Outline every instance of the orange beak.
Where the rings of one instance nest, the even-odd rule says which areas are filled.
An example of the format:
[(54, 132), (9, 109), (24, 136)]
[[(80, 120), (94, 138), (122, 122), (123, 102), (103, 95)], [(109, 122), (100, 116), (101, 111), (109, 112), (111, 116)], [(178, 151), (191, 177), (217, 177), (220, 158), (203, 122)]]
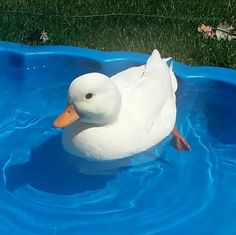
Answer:
[(54, 124), (54, 127), (63, 128), (68, 126), (74, 122), (78, 119), (79, 119), (80, 115), (78, 113), (75, 109), (73, 105), (68, 105), (70, 106), (67, 106), (64, 112), (58, 116), (56, 120), (55, 120), (53, 124)]

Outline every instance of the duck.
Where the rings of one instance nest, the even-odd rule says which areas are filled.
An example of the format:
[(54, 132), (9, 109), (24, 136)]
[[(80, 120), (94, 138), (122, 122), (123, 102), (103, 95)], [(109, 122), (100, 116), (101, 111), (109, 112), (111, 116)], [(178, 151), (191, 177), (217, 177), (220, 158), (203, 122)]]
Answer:
[(95, 72), (84, 74), (74, 79), (71, 83), (68, 90), (68, 104), (63, 113), (58, 116), (54, 122), (54, 127), (59, 128), (64, 128), (62, 139), (63, 148), (72, 155), (97, 161), (115, 160), (132, 156), (148, 149), (157, 144), (172, 133), (173, 137), (173, 145), (179, 150), (191, 150), (190, 146), (185, 139), (180, 133), (175, 125), (176, 119), (176, 99), (177, 81), (172, 68), (174, 66), (168, 66), (167, 61), (169, 60), (162, 59), (157, 49), (155, 49), (147, 60), (146, 64), (129, 68), (114, 75), (109, 77), (101, 73)]

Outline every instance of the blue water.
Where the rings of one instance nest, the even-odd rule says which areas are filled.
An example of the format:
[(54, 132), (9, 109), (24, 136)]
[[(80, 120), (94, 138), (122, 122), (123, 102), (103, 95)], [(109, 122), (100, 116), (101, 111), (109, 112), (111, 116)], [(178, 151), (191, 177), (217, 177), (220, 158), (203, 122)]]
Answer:
[(192, 151), (179, 153), (169, 145), (169, 137), (159, 145), (141, 154), (122, 163), (116, 162), (103, 165), (82, 161), (76, 164), (61, 146), (61, 131), (52, 127), (52, 122), (64, 107), (66, 103), (66, 94), (68, 86), (73, 78), (88, 70), (68, 69), (43, 66), (24, 69), (6, 67), (0, 74), (0, 92), (1, 96), (0, 109), (0, 170), (0, 234), (7, 235), (17, 234), (32, 235), (57, 235), (110, 234), (150, 234), (227, 235), (236, 234), (236, 114), (235, 104), (236, 96), (236, 87), (202, 78), (194, 78), (187, 80), (179, 80), (179, 89), (177, 94), (178, 114), (177, 125), (192, 147)]

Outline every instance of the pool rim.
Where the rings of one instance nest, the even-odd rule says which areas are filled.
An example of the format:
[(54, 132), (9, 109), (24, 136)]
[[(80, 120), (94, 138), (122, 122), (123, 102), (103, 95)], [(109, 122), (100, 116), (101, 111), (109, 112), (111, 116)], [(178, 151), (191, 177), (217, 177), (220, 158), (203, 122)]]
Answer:
[[(149, 56), (148, 54), (140, 53), (136, 52), (114, 51), (103, 51), (92, 49), (72, 46), (52, 45), (46, 46), (42, 45), (38, 46), (31, 46), (17, 43), (0, 41), (0, 56), (2, 52), (7, 52), (22, 56), (27, 57), (42, 55), (48, 55), (71, 56), (84, 59), (91, 60), (95, 61), (102, 64), (122, 61), (123, 62), (127, 61), (136, 64), (145, 64)], [(183, 79), (198, 78), (203, 78), (216, 81), (227, 83), (232, 85), (236, 85), (236, 70), (227, 68), (210, 66), (190, 66), (173, 60), (173, 69), (176, 76)]]

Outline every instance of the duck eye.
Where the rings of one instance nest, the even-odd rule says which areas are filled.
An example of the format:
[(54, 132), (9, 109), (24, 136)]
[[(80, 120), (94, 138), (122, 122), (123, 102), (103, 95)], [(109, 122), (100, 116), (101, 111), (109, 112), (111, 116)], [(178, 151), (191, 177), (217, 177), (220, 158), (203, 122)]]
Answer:
[(87, 99), (91, 99), (93, 96), (93, 94), (91, 93), (87, 93), (89, 94), (86, 94), (85, 98)]

